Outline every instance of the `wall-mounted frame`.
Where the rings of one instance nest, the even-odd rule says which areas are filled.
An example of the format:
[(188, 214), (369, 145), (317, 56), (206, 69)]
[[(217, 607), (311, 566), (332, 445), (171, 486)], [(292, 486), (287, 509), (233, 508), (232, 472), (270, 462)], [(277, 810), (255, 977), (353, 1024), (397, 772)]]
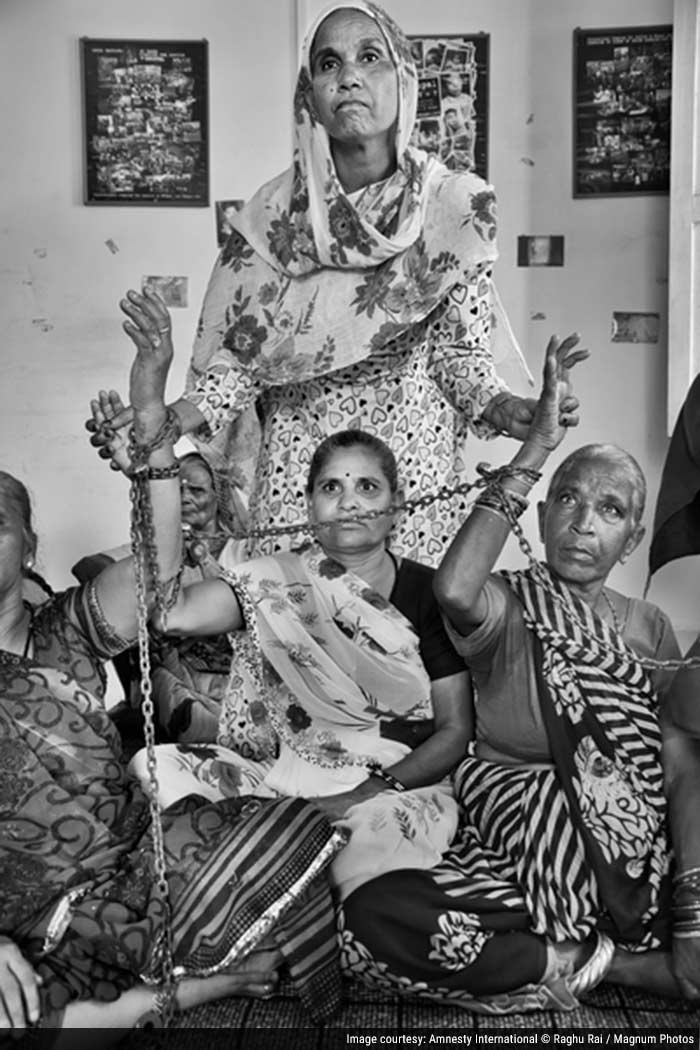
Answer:
[(456, 35), (412, 35), (408, 37), (418, 70), (419, 90), (417, 118), (413, 134), (413, 144), (436, 155), (449, 167), (455, 170), (473, 170), (486, 180), (488, 173), (489, 35), (485, 33)]
[(670, 184), (670, 131), (671, 125), (672, 27), (667, 25), (630, 28), (576, 29), (574, 35), (573, 197), (668, 193)]
[(81, 38), (84, 145), (84, 200), (85, 204), (208, 206), (209, 194), (208, 41), (128, 40)]

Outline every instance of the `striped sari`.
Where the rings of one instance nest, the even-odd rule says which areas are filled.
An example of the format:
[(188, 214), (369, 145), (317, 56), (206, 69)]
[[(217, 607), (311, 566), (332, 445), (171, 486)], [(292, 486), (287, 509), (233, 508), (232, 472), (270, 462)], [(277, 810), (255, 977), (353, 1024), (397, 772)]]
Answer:
[[(470, 756), (458, 767), (454, 787), (461, 809), (460, 828), (447, 856), (430, 872), (399, 872), (366, 885), (346, 902), (341, 927), (345, 968), (367, 981), (495, 1013), (576, 1005), (561, 979), (544, 981), (547, 942), (584, 941), (594, 930), (608, 933), (620, 946), (639, 951), (660, 947), (667, 939), (669, 849), (665, 833), (666, 820), (657, 701), (649, 676), (626, 641), (541, 566), (534, 570), (503, 574), (521, 603), (535, 657), (539, 699), (551, 755), (550, 764), (508, 766)], [(406, 900), (411, 900), (411, 929), (406, 929)]]

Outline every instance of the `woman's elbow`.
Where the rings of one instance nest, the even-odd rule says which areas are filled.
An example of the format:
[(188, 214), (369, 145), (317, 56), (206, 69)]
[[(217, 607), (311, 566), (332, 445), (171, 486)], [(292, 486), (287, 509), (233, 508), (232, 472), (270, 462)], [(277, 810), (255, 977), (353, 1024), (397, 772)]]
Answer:
[(472, 623), (478, 600), (478, 595), (474, 596), (464, 582), (458, 578), (454, 572), (448, 572), (442, 573), (439, 568), (434, 576), (433, 587), (434, 594), (440, 608), (447, 618), (455, 625), (463, 623)]
[(446, 571), (440, 566), (436, 571), (433, 580), (433, 591), (436, 599), (441, 608), (446, 612), (454, 608), (459, 604), (462, 590), (458, 580), (456, 580), (454, 572)]

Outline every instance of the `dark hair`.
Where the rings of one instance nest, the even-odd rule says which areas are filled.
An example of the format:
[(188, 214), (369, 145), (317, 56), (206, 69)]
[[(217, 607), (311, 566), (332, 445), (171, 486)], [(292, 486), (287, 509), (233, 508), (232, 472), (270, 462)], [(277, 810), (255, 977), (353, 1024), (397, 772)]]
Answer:
[(641, 468), (635, 458), (625, 450), (613, 444), (593, 443), (578, 447), (559, 464), (550, 480), (545, 499), (546, 503), (554, 496), (558, 487), (568, 472), (582, 461), (602, 460), (620, 468), (627, 474), (632, 486), (634, 523), (639, 524), (645, 509), (646, 497), (646, 481)]
[(398, 491), (398, 469), (396, 459), (391, 449), (378, 437), (358, 429), (349, 429), (327, 436), (317, 447), (313, 455), (309, 469), (306, 486), (306, 494), (311, 494), (318, 476), (331, 456), (337, 451), (360, 447), (375, 455), (389, 484), (392, 495)]
[(7, 472), (0, 470), (0, 490), (4, 490), (6, 496), (8, 500), (18, 513), (22, 521), (25, 537), (30, 547), (32, 555), (36, 554), (37, 537), (33, 527), (31, 501), (27, 490), (23, 483)]

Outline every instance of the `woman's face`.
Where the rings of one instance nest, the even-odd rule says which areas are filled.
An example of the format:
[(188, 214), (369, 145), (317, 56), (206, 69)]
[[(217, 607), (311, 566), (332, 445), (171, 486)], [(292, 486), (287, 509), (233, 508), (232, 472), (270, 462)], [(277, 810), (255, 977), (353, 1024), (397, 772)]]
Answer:
[(368, 552), (383, 545), (393, 525), (393, 516), (387, 515), (358, 522), (347, 521), (349, 517), (369, 511), (381, 511), (389, 508), (394, 498), (389, 482), (375, 453), (361, 446), (357, 446), (347, 449), (337, 450), (331, 454), (316, 478), (313, 490), (308, 499), (309, 518), (316, 523), (329, 522), (328, 527), (319, 530), (317, 538), (326, 551), (341, 556), (345, 552)]
[(182, 521), (197, 532), (210, 533), (216, 530), (217, 502), (216, 493), (209, 472), (202, 464), (194, 460), (182, 462), (180, 476), (182, 511)]
[(4, 489), (0, 485), (0, 594), (7, 593), (22, 580), (23, 563), (27, 556), (32, 553), (25, 529), (23, 520), (14, 500), (10, 499)]
[(372, 18), (358, 10), (340, 9), (327, 17), (318, 29), (312, 46), (311, 61), (312, 89), (316, 113), (332, 141), (350, 144), (365, 142), (378, 137), (393, 138), (398, 112), (398, 84), (396, 70), (383, 34)]
[(547, 563), (559, 577), (575, 589), (583, 589), (604, 582), (615, 564), (634, 550), (642, 538), (644, 529), (638, 524), (634, 485), (628, 472), (619, 464), (597, 457), (576, 462), (564, 473), (556, 488), (539, 507), (541, 537), (545, 545)]

